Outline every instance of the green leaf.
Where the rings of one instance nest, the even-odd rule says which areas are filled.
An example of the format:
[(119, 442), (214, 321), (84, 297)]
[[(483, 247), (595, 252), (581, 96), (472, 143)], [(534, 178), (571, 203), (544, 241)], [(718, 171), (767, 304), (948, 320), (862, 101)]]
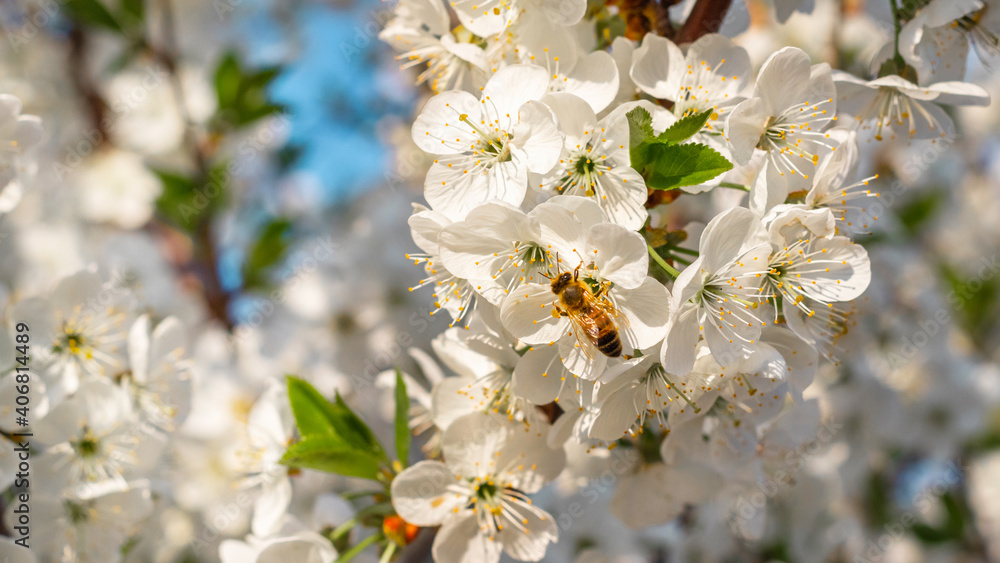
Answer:
[(345, 443), (335, 436), (331, 435), (315, 435), (291, 445), (280, 460), (282, 464), (292, 467), (305, 468), (352, 477), (357, 477), (376, 480), (379, 473), (380, 464), (378, 459), (367, 452), (361, 451)]
[(267, 89), (280, 70), (276, 67), (269, 67), (256, 70), (244, 69), (234, 53), (227, 53), (220, 62), (215, 73), (215, 84), (218, 103), (218, 120), (231, 126), (243, 126), (263, 117), (279, 112), (283, 109), (280, 105), (271, 103), (268, 98)]
[(364, 421), (353, 412), (344, 402), (341, 396), (337, 392), (333, 406), (338, 418), (338, 434), (355, 447), (366, 449), (377, 457), (388, 462), (388, 457), (378, 440)]
[(82, 24), (104, 28), (118, 33), (122, 33), (122, 27), (115, 18), (99, 0), (67, 0), (65, 7), (70, 17), (74, 20)]
[(229, 176), (223, 172), (227, 164), (223, 161), (209, 173), (209, 178), (202, 179), (200, 185), (195, 178), (164, 170), (152, 170), (163, 184), (164, 188), (157, 202), (157, 209), (163, 217), (181, 229), (190, 233), (205, 219), (209, 217), (224, 204)]
[(287, 380), (288, 394), (292, 410), (300, 435), (307, 439), (318, 435), (322, 436), (329, 435), (336, 436), (337, 416), (331, 404), (310, 384), (304, 380), (288, 375)]
[(398, 367), (396, 373), (395, 400), (395, 418), (394, 422), (395, 444), (397, 458), (405, 468), (408, 464), (408, 459), (411, 440), (411, 434), (409, 426), (409, 412), (410, 404), (405, 381)]
[(946, 199), (945, 192), (939, 189), (934, 189), (916, 195), (899, 208), (898, 214), (901, 223), (911, 234), (916, 235), (921, 233), (926, 225), (930, 222), (943, 207)]
[[(651, 125), (651, 118), (644, 108), (637, 108), (629, 112), (630, 122), (630, 156), (632, 168), (644, 173), (649, 165), (660, 157), (659, 147), (667, 147), (677, 145), (701, 131), (712, 114), (712, 110), (686, 116), (679, 120), (659, 135), (653, 136)], [(632, 114), (639, 110), (643, 111), (634, 117), (634, 130)]]
[(676, 144), (688, 139), (702, 130), (714, 111), (710, 109), (700, 113), (691, 114), (684, 117), (677, 121), (669, 128), (655, 138), (659, 142), (664, 142), (671, 145)]
[(630, 147), (636, 147), (650, 138), (654, 136), (652, 125), (652, 118), (649, 112), (645, 109), (641, 107), (636, 107), (626, 114), (629, 123), (630, 143)]
[(233, 108), (237, 100), (242, 79), (242, 73), (238, 62), (234, 53), (229, 52), (225, 55), (217, 68), (215, 75), (215, 85), (219, 109)]
[(366, 424), (346, 405), (338, 393), (334, 402), (328, 402), (310, 383), (290, 375), (287, 379), (290, 404), (300, 433), (307, 440), (313, 437), (332, 437), (342, 444), (374, 458), (388, 462), (388, 459), (381, 445)]
[(157, 210), (168, 220), (184, 230), (190, 231), (204, 210), (195, 205), (193, 200), (196, 193), (196, 187), (194, 182), (191, 178), (163, 170), (153, 170), (154, 174), (159, 178), (163, 185), (163, 189), (156, 203)]
[(700, 144), (684, 144), (680, 145), (652, 145), (650, 151), (650, 163), (646, 166), (650, 169), (646, 178), (647, 187), (654, 189), (667, 190), (704, 183), (732, 169), (733, 165), (722, 155), (710, 147)]
[(138, 23), (143, 21), (145, 13), (145, 0), (121, 0), (121, 13), (130, 17)]
[(271, 221), (263, 228), (259, 237), (250, 252), (244, 266), (244, 280), (247, 289), (267, 286), (267, 270), (279, 262), (284, 257), (290, 243), (288, 235), (293, 224), (287, 219), (279, 218)]

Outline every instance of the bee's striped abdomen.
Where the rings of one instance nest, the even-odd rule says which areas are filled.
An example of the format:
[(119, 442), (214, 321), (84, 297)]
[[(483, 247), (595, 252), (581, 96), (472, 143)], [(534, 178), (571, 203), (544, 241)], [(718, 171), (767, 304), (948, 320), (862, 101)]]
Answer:
[(592, 329), (588, 333), (588, 337), (601, 353), (609, 357), (617, 357), (621, 356), (623, 348), (618, 329), (612, 318), (604, 311), (596, 307), (590, 307), (587, 315), (592, 322)]

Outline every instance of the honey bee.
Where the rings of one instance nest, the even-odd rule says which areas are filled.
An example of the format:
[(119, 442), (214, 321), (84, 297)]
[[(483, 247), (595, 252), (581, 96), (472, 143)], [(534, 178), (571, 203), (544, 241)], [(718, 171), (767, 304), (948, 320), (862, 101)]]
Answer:
[[(572, 272), (564, 272), (551, 279), (551, 290), (558, 298), (558, 303), (554, 305), (554, 315), (569, 318), (572, 323), (575, 337), (582, 342), (581, 334), (603, 354), (612, 358), (621, 356), (623, 347), (616, 319), (627, 325), (625, 317), (621, 316), (606, 294), (606, 287), (603, 283), (595, 293), (590, 286), (579, 278), (581, 264)], [(589, 347), (583, 346), (588, 358), (592, 358)]]

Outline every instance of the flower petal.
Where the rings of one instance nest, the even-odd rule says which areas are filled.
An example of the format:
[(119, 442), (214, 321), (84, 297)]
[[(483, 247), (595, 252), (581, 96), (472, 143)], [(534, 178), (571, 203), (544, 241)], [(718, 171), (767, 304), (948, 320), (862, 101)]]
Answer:
[(443, 525), (435, 538), (432, 551), (434, 561), (454, 563), (499, 563), (502, 548), (502, 544), (489, 537), (481, 531), (474, 511), (468, 510), (460, 513)]
[(515, 289), (505, 298), (501, 306), (501, 318), (503, 325), (512, 335), (528, 344), (538, 345), (554, 343), (562, 337), (570, 327), (566, 318), (554, 315), (557, 297), (547, 285), (529, 283)]
[(647, 278), (649, 256), (642, 236), (619, 225), (611, 223), (601, 223), (590, 228), (587, 233), (587, 247), (586, 258), (593, 260), (601, 277), (624, 289), (634, 289), (640, 286)]
[(679, 93), (681, 79), (686, 69), (684, 56), (679, 47), (668, 39), (649, 32), (645, 35), (641, 44), (633, 53), (630, 75), (635, 85), (648, 94), (656, 98), (671, 100), (676, 100)]

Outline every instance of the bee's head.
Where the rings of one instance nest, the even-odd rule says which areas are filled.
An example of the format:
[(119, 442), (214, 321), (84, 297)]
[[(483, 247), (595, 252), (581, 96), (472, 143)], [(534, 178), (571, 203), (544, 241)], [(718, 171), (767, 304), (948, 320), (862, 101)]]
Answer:
[(573, 274), (569, 272), (565, 272), (560, 274), (555, 278), (551, 281), (551, 286), (553, 293), (559, 294), (564, 288), (572, 282), (573, 278)]

